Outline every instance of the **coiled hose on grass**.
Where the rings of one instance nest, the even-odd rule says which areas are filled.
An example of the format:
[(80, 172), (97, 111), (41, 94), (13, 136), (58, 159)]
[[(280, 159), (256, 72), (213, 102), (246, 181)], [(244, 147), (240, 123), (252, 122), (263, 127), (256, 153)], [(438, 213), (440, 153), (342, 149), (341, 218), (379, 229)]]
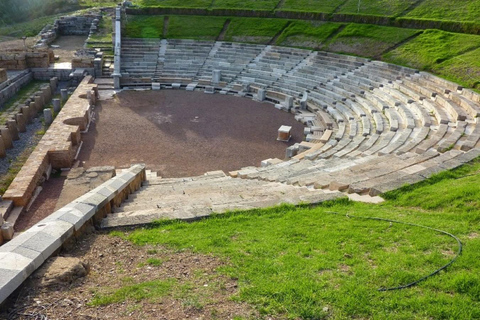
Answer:
[[(427, 275), (412, 282), (407, 284), (394, 287), (386, 288), (380, 288), (376, 290), (380, 291), (388, 291), (399, 290), (407, 288), (414, 286), (423, 281), (437, 274), (441, 271), (445, 269), (455, 262), (462, 252), (463, 246), (459, 238), (452, 234), (448, 232), (438, 229), (430, 227), (417, 224), (399, 221), (390, 219), (375, 217), (366, 217), (351, 215), (347, 213), (345, 216), (349, 218), (354, 218), (368, 220), (382, 221), (387, 222), (406, 225), (418, 227), (431, 230), (437, 232), (444, 234), (456, 240), (458, 245), (458, 249), (457, 253), (454, 258), (442, 267)], [(338, 212), (328, 211), (326, 212), (331, 214), (342, 215)]]

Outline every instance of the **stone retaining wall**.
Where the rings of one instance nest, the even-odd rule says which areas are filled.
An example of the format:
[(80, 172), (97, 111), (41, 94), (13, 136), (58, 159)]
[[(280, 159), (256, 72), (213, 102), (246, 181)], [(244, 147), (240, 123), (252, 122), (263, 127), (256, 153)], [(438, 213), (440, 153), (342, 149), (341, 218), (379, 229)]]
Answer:
[(96, 104), (96, 99), (98, 94), (97, 85), (91, 83), (93, 80), (91, 76), (87, 76), (82, 81), (62, 109), (24, 165), (3, 196), (4, 199), (13, 201), (15, 206), (20, 207), (27, 205), (42, 176), (46, 176), (50, 168), (70, 168), (72, 164), (81, 139), (80, 132), (85, 130), (90, 120), (90, 110), (91, 106)]
[(37, 269), (50, 257), (60, 250), (64, 246), (68, 247), (84, 232), (93, 226), (99, 225), (101, 220), (131, 194), (138, 189), (146, 178), (144, 165), (134, 165), (96, 188), (68, 204), (0, 247), (0, 305)]
[(70, 80), (70, 75), (72, 71), (72, 69), (66, 69), (44, 68), (34, 68), (32, 69), (31, 69), (33, 76), (34, 80), (41, 80), (43, 81), (48, 80), (54, 77), (58, 78), (59, 81), (66, 81)]
[(30, 82), (33, 78), (33, 74), (30, 71), (26, 70), (15, 77), (0, 84), (0, 108), (11, 98), (24, 86)]
[(5, 69), (1, 69), (0, 67), (0, 84), (6, 81), (7, 81), (8, 77), (7, 73)]
[(8, 70), (23, 70), (27, 68), (48, 68), (50, 64), (54, 62), (54, 55), (53, 50), (49, 49), (41, 49), (43, 50), (28, 51), (30, 52), (20, 51), (12, 51), (0, 53), (0, 68), (4, 68)]

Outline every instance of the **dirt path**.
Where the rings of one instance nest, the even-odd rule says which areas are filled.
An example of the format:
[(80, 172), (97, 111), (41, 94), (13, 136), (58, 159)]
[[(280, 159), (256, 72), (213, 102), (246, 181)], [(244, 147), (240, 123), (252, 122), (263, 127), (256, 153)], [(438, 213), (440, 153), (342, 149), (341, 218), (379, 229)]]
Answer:
[[(303, 125), (294, 120), (293, 115), (275, 109), (272, 104), (255, 102), (249, 99), (220, 95), (209, 95), (199, 92), (166, 90), (157, 92), (149, 91), (144, 92), (126, 91), (120, 93), (115, 99), (101, 102), (96, 110), (96, 119), (89, 132), (83, 136), (84, 144), (79, 158), (85, 167), (112, 165), (116, 167), (127, 167), (134, 163), (146, 163), (147, 167), (165, 177), (176, 177), (198, 175), (215, 170), (233, 171), (246, 166), (259, 166), (262, 160), (275, 157), (283, 159), (286, 147), (303, 139)], [(292, 125), (292, 139), (287, 143), (276, 141), (277, 131), (281, 125)]]
[(74, 53), (79, 49), (83, 49), (84, 43), (87, 38), (86, 36), (61, 36), (55, 40), (51, 45), (55, 46), (59, 46), (59, 48), (53, 47), (54, 54), (59, 56), (57, 63), (67, 62), (71, 62), (72, 58), (75, 57)]

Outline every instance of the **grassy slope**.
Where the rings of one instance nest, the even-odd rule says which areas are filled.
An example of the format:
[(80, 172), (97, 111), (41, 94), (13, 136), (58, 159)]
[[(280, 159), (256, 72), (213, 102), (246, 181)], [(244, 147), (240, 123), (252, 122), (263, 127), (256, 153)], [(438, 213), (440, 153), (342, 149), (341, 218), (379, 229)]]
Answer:
[(169, 22), (167, 38), (182, 38), (186, 39), (209, 40), (215, 40), (220, 33), (226, 20), (226, 17), (213, 17), (191, 16), (171, 16)]
[(334, 11), (338, 6), (344, 2), (344, 0), (285, 0), (284, 4), (278, 9), (285, 10), (296, 11), (319, 12), (330, 13)]
[(444, 20), (451, 21), (466, 21), (479, 22), (480, 18), (480, 0), (465, 0), (459, 1), (437, 0), (425, 0), (413, 10), (407, 14), (407, 17)]
[(249, 42), (262, 43), (266, 44), (270, 40), (280, 31), (283, 29), (289, 20), (281, 19), (248, 18), (240, 18), (232, 18), (229, 26), (225, 35), (225, 41)]
[(212, 0), (191, 0), (187, 1), (181, 0), (133, 0), (132, 3), (139, 6), (160, 7), (175, 7), (198, 8), (207, 8), (211, 4)]
[[(255, 304), (264, 314), (282, 314), (290, 318), (321, 319), (328, 314), (336, 319), (366, 318), (393, 319), (471, 319), (480, 317), (480, 266), (477, 261), (480, 257), (479, 212), (480, 186), (477, 182), (480, 165), (479, 160), (452, 172), (443, 173), (417, 185), (386, 194), (388, 201), (380, 205), (372, 205), (339, 201), (323, 205), (312, 209), (287, 206), (224, 215), (193, 223), (173, 222), (161, 222), (154, 228), (134, 231), (127, 237), (137, 244), (152, 243), (203, 253), (210, 253), (225, 259), (230, 265), (221, 272), (239, 279), (240, 295), (234, 298)], [(445, 230), (459, 236), (464, 244), (463, 254), (455, 264), (443, 272), (412, 288), (398, 291), (378, 292), (378, 288), (404, 284), (430, 273), (452, 259), (457, 249), (456, 242), (451, 238), (427, 229), (400, 224), (346, 217), (345, 214), (367, 217), (381, 217), (424, 225)]]
[(480, 48), (479, 48), (454, 57), (441, 63), (433, 69), (434, 72), (452, 81), (460, 83), (465, 86), (480, 89)]
[(347, 53), (369, 57), (374, 57), (379, 55), (388, 48), (400, 42), (418, 32), (418, 30), (410, 29), (401, 29), (397, 28), (363, 24), (350, 24), (339, 33), (327, 44), (326, 49), (334, 52)]
[(386, 54), (384, 58), (394, 63), (412, 66), (416, 68), (427, 70), (434, 70), (439, 63), (470, 50), (480, 47), (480, 36), (453, 33), (436, 30), (426, 30), (421, 35), (409, 42)]
[(325, 40), (342, 25), (338, 23), (335, 23), (311, 21), (293, 21), (284, 31), (277, 40), (278, 45), (290, 46), (308, 48), (319, 48), (324, 44)]
[(341, 8), (338, 12), (341, 13), (357, 13), (367, 15), (376, 15), (395, 16), (400, 14), (412, 4), (419, 0), (380, 0), (382, 1), (374, 0), (360, 0), (360, 9), (358, 12), (358, 0), (347, 0), (345, 4)]
[(35, 36), (41, 31), (46, 24), (53, 24), (55, 20), (60, 16), (58, 15), (51, 15), (53, 16), (48, 16), (32, 20), (25, 22), (12, 25), (6, 26), (0, 28), (0, 35), (21, 38), (22, 36), (26, 36), (30, 37)]
[(212, 3), (212, 8), (242, 9), (265, 10), (273, 10), (279, 1), (277, 0), (223, 0), (214, 0)]
[(164, 16), (128, 16), (128, 23), (125, 25), (124, 34), (125, 37), (141, 38), (160, 38), (163, 36)]

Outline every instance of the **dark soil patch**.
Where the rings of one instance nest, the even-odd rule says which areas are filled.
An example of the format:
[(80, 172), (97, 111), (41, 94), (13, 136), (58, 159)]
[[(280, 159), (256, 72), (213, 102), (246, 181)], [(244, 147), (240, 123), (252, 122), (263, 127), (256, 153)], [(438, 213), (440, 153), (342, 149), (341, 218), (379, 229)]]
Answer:
[(59, 56), (58, 63), (65, 62), (70, 62), (75, 56), (76, 50), (83, 49), (84, 44), (87, 38), (86, 36), (61, 36), (55, 40), (52, 44), (53, 45), (59, 46), (59, 48), (53, 48), (54, 54)]
[[(139, 92), (133, 91), (125, 91), (120, 93), (112, 100), (101, 101), (96, 108), (96, 119), (89, 132), (83, 136), (84, 143), (79, 158), (85, 167), (112, 165), (116, 167), (127, 167), (134, 163), (145, 163), (147, 168), (157, 172), (164, 177), (176, 177), (200, 175), (208, 171), (221, 170), (226, 172), (239, 169), (246, 166), (259, 166), (262, 160), (270, 158), (284, 158), (286, 146), (303, 141), (303, 125), (295, 120), (292, 114), (277, 110), (272, 104), (255, 102), (249, 99), (217, 94), (210, 95), (199, 92), (193, 92), (170, 90), (163, 90), (158, 92), (150, 91)], [(282, 125), (292, 125), (292, 138), (289, 143), (276, 141), (278, 128)]]
[[(62, 253), (62, 256), (76, 257), (90, 266), (90, 272), (86, 277), (74, 280), (70, 283), (58, 284), (48, 287), (41, 287), (41, 269), (29, 278), (21, 289), (15, 302), (4, 314), (0, 313), (0, 319), (141, 319), (232, 319), (237, 316), (247, 319), (260, 318), (256, 310), (250, 305), (234, 301), (230, 298), (238, 293), (236, 280), (219, 273), (218, 269), (228, 264), (212, 256), (196, 254), (188, 251), (176, 251), (160, 246), (137, 246), (128, 241), (101, 233), (96, 233), (79, 240), (71, 251)], [(174, 284), (165, 296), (138, 300), (133, 298), (128, 298), (124, 301), (100, 306), (90, 306), (89, 303), (98, 295), (107, 295), (123, 287), (158, 280), (171, 280)]]

